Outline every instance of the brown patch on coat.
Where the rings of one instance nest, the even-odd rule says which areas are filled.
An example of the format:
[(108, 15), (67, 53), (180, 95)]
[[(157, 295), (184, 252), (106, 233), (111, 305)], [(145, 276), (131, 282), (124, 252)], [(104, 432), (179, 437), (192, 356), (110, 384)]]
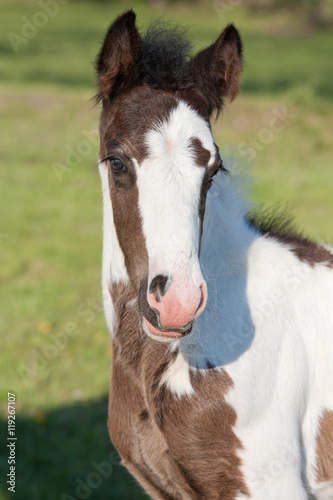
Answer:
[(302, 235), (296, 226), (292, 215), (279, 207), (271, 206), (273, 207), (259, 207), (249, 212), (246, 217), (248, 224), (260, 232), (261, 234), (274, 239), (280, 243), (289, 247), (290, 249), (299, 260), (313, 266), (317, 264), (323, 264), (333, 269), (333, 253), (323, 246), (310, 240)]
[(155, 372), (161, 376), (174, 356), (167, 351), (167, 346), (154, 341), (142, 332), (140, 325), (140, 315), (138, 309), (131, 304), (136, 292), (133, 287), (120, 284), (111, 286), (110, 291), (118, 319), (118, 327), (112, 343), (112, 370), (109, 399), (109, 405), (108, 428), (111, 439), (121, 456), (123, 463), (153, 498), (170, 499), (187, 499), (194, 498), (189, 487), (185, 483), (174, 459), (170, 456), (166, 442), (155, 421), (148, 407), (142, 376), (143, 365), (143, 354), (149, 352), (149, 363), (155, 367)]
[(188, 89), (174, 93), (174, 94), (185, 102), (203, 118), (207, 123), (210, 127), (210, 109), (205, 98), (203, 96), (196, 88), (188, 88)]
[[(199, 205), (199, 256), (200, 256), (204, 217), (205, 213), (206, 199), (209, 188), (211, 187), (212, 181), (210, 173), (207, 168), (207, 166), (211, 158), (211, 152), (204, 148), (199, 138), (192, 138), (190, 142), (190, 147), (194, 152), (194, 157), (196, 161), (197, 166), (206, 168), (201, 187)], [(212, 168), (211, 166), (209, 170), (216, 168), (214, 163)], [(216, 153), (215, 163), (218, 157)], [(218, 153), (217, 147), (215, 152)]]
[[(119, 143), (127, 156), (134, 158), (140, 163), (148, 156), (148, 152), (146, 144), (146, 133), (156, 127), (164, 120), (168, 118), (172, 110), (177, 107), (179, 101), (174, 94), (164, 91), (152, 89), (148, 87), (137, 87), (134, 89), (123, 93), (116, 101), (113, 106), (104, 105), (102, 112), (100, 126), (101, 143), (100, 150), (101, 157), (106, 157), (110, 152), (109, 144), (112, 148), (112, 145), (115, 141)], [(142, 103), (147, 103), (146, 107)]]
[(325, 410), (322, 415), (320, 421), (319, 427), (319, 431), (317, 437), (317, 481), (322, 482), (333, 481), (333, 411)]
[(112, 441), (122, 457), (123, 463), (154, 499), (233, 499), (240, 493), (249, 494), (240, 469), (241, 461), (237, 454), (242, 447), (233, 430), (236, 420), (236, 412), (225, 402), (225, 396), (232, 386), (232, 381), (226, 373), (213, 370), (191, 372), (191, 380), (195, 393), (190, 397), (177, 398), (160, 383), (160, 379), (178, 354), (169, 352), (168, 345), (154, 341), (144, 334), (141, 328), (141, 319), (137, 304), (133, 305), (133, 298), (137, 296), (134, 286), (119, 284), (112, 286), (110, 291), (118, 319), (118, 326), (113, 339), (112, 352), (112, 373), (110, 389), (108, 427)]
[(306, 262), (312, 266), (319, 263), (322, 264), (326, 264), (328, 268), (333, 268), (333, 254), (327, 249), (321, 245), (315, 243), (309, 240), (305, 239), (296, 239), (291, 248), (293, 252), (302, 262)]
[[(127, 271), (130, 278), (136, 285), (138, 290), (141, 278), (148, 274), (148, 258), (138, 203), (138, 189), (136, 183), (136, 177), (134, 167), (131, 172), (120, 176), (127, 177), (123, 185), (117, 186), (117, 173), (114, 178), (109, 168), (109, 183), (114, 222), (119, 244), (123, 252)], [(126, 181), (127, 185), (124, 185)]]
[(203, 147), (202, 142), (197, 138), (192, 138), (190, 142), (190, 147), (194, 153), (194, 158), (196, 162), (196, 164), (200, 167), (207, 167), (211, 157), (211, 155), (210, 151), (209, 151)]
[(207, 195), (208, 191), (211, 186), (212, 182), (207, 171), (206, 171), (202, 182), (200, 194), (199, 207), (199, 255), (200, 257), (203, 229), (203, 223), (205, 214), (206, 202)]
[(233, 431), (233, 427), (236, 422), (236, 415), (234, 411), (225, 401), (225, 396), (232, 386), (232, 381), (226, 373), (213, 370), (191, 372), (191, 381), (194, 391), (193, 395), (179, 398), (170, 392), (165, 386), (156, 385), (153, 370), (145, 362), (146, 370), (145, 385), (153, 382), (148, 393), (150, 411), (154, 414), (154, 418), (168, 444), (170, 453), (176, 460), (185, 479), (196, 495), (192, 498), (233, 500), (240, 493), (249, 495), (240, 467), (242, 463), (237, 452), (243, 447)]
[(267, 235), (273, 237), (282, 244), (288, 245), (294, 254), (299, 260), (312, 266), (312, 267), (318, 264), (325, 264), (328, 268), (333, 268), (333, 254), (323, 246), (297, 234), (280, 234), (272, 232)]
[[(218, 154), (218, 150), (216, 146), (216, 154), (215, 161), (208, 171), (207, 167), (202, 183), (200, 192), (199, 209), (199, 255), (200, 257), (203, 228), (203, 224), (205, 212), (206, 203), (206, 199), (208, 191), (212, 184), (212, 180), (211, 175), (216, 169), (216, 164), (219, 158)], [(192, 146), (196, 152), (197, 161), (197, 165), (206, 167), (211, 157), (210, 152), (203, 148), (202, 144), (200, 140), (195, 137), (192, 141)]]

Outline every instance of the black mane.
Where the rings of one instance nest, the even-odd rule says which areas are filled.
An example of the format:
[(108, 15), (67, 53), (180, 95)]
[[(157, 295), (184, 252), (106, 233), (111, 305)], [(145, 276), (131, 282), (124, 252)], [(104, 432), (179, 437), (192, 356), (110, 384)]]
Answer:
[(176, 85), (180, 86), (183, 79), (184, 68), (190, 56), (192, 46), (191, 42), (187, 39), (185, 29), (171, 24), (161, 20), (157, 20), (151, 24), (142, 39), (141, 46), (141, 57), (137, 67), (137, 75), (142, 82), (152, 87), (165, 87), (169, 88)]
[[(180, 27), (172, 24), (161, 19), (157, 19), (149, 25), (145, 34), (141, 37), (140, 52), (140, 58), (133, 70), (131, 76), (127, 81), (127, 87), (138, 85), (147, 85), (153, 88), (166, 89), (174, 91), (192, 87), (187, 70), (186, 65), (191, 55), (192, 45), (186, 36), (186, 28)], [(97, 74), (102, 66), (103, 53), (100, 51), (95, 60), (95, 67)], [(98, 103), (104, 98), (100, 88), (99, 91), (94, 97), (95, 102)]]
[(292, 251), (301, 261), (306, 262), (313, 266), (318, 263), (326, 263), (329, 267), (333, 267), (333, 255), (330, 250), (306, 237), (297, 228), (292, 214), (288, 213), (287, 208), (275, 207), (277, 206), (265, 207), (260, 206), (249, 211), (246, 216), (246, 220), (250, 227), (254, 228), (261, 234), (272, 238), (281, 243), (289, 246)]
[(246, 216), (246, 220), (250, 227), (258, 230), (261, 234), (274, 236), (280, 238), (295, 240), (296, 239), (307, 239), (297, 227), (295, 221), (294, 215), (290, 212), (288, 207), (274, 206), (265, 206), (262, 205), (255, 207), (248, 212)]

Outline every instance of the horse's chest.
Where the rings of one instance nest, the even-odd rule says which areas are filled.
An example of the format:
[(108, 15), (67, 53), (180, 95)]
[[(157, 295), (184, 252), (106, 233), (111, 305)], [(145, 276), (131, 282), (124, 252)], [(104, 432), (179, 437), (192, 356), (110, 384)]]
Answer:
[(139, 480), (142, 474), (163, 494), (160, 498), (187, 498), (234, 499), (239, 492), (247, 493), (239, 467), (240, 463), (237, 452), (240, 444), (231, 430), (236, 418), (233, 412), (224, 401), (223, 392), (228, 386), (228, 380), (218, 380), (221, 384), (221, 397), (216, 400), (214, 405), (210, 404), (209, 386), (218, 375), (209, 375), (200, 381), (197, 377), (193, 382), (195, 390), (194, 395), (178, 398), (163, 386), (147, 384), (142, 391), (122, 374), (121, 380), (114, 370), (110, 396), (109, 427), (111, 438), (123, 459), (124, 463)]
[(124, 464), (137, 479), (142, 483), (142, 478), (146, 479), (162, 494), (162, 498), (176, 498), (183, 499), (196, 498), (195, 494), (188, 485), (173, 456), (163, 434), (157, 426), (154, 417), (148, 409), (142, 393), (132, 386), (128, 384), (125, 395), (112, 380), (110, 394), (108, 425), (111, 439), (118, 451)]

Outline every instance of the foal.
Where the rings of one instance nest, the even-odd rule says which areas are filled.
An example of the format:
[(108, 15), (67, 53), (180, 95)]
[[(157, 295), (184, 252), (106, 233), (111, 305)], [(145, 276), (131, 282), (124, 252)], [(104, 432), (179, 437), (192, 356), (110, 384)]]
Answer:
[(333, 254), (331, 249), (318, 245), (291, 233), (285, 226), (281, 232), (266, 225), (251, 225), (246, 216), (246, 204), (240, 200), (233, 180), (223, 166), (209, 126), (212, 113), (221, 110), (225, 99), (233, 100), (238, 93), (242, 62), (242, 44), (234, 25), (228, 25), (214, 44), (189, 59), (189, 45), (175, 29), (168, 30), (160, 24), (152, 26), (143, 39), (136, 30), (134, 13), (130, 11), (117, 18), (109, 29), (97, 59), (99, 98), (102, 103), (100, 127), (100, 172), (103, 190), (104, 228), (102, 283), (106, 319), (112, 337), (112, 367), (108, 425), (111, 438), (122, 458), (123, 463), (154, 499), (205, 499), (304, 500), (311, 496), (321, 500), (333, 498), (333, 309)]

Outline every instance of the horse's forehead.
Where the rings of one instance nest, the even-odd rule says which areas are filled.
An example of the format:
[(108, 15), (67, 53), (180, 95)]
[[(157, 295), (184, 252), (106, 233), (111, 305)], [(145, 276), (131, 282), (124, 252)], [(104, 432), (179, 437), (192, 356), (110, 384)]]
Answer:
[(142, 88), (125, 96), (121, 96), (115, 107), (109, 111), (104, 120), (104, 147), (107, 148), (108, 141), (115, 139), (140, 163), (145, 159), (152, 155), (156, 156), (178, 152), (184, 152), (192, 146), (199, 153), (200, 161), (203, 161), (203, 150), (205, 150), (206, 161), (210, 161), (215, 155), (215, 146), (207, 120), (202, 116), (183, 99), (171, 93), (165, 92), (156, 92)]
[(155, 125), (148, 129), (145, 135), (145, 143), (149, 156), (155, 158), (160, 158), (169, 161), (173, 159), (181, 161), (188, 157), (194, 157), (196, 163), (200, 166), (205, 166), (210, 164), (214, 161), (216, 154), (216, 148), (209, 125), (204, 118), (200, 116), (198, 112), (192, 108), (184, 100), (179, 100), (176, 106), (171, 109), (169, 113), (163, 120), (159, 120)]

